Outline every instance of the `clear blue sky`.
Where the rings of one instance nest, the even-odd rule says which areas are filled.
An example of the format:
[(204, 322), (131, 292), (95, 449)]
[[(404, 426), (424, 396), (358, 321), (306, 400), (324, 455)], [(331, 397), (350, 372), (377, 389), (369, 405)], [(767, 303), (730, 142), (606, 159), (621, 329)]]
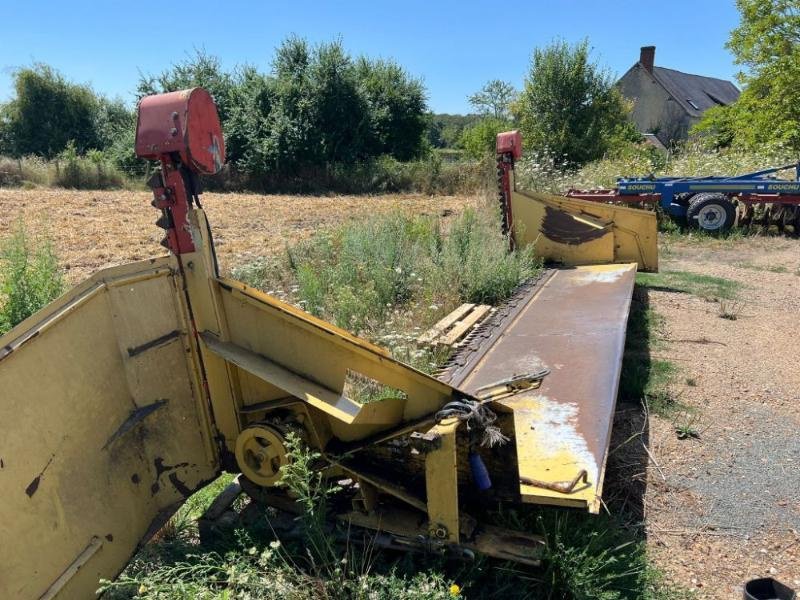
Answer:
[(656, 65), (709, 76), (732, 79), (737, 69), (723, 43), (739, 19), (733, 0), (623, 0), (435, 1), (406, 0), (401, 2), (371, 1), (201, 1), (177, 2), (108, 0), (104, 2), (0, 0), (3, 18), (0, 22), (0, 102), (11, 98), (11, 69), (37, 61), (52, 64), (71, 80), (90, 84), (99, 92), (131, 101), (139, 72), (156, 73), (200, 47), (220, 57), (226, 67), (246, 62), (267, 69), (274, 49), (286, 35), (295, 33), (315, 42), (341, 38), (350, 53), (394, 58), (413, 74), (424, 80), (434, 112), (469, 112), (466, 97), (489, 79), (500, 78), (521, 86), (533, 48), (560, 37), (573, 42), (588, 36), (596, 60), (620, 76), (637, 60), (640, 45), (657, 45)]

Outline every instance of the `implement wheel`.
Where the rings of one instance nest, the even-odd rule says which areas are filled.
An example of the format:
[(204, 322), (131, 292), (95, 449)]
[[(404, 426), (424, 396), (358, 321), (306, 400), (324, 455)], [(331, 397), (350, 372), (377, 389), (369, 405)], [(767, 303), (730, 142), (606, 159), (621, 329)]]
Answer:
[(687, 211), (687, 220), (689, 225), (710, 233), (717, 233), (727, 231), (733, 226), (736, 216), (736, 209), (732, 201), (725, 194), (713, 193), (700, 193), (695, 195), (690, 199)]

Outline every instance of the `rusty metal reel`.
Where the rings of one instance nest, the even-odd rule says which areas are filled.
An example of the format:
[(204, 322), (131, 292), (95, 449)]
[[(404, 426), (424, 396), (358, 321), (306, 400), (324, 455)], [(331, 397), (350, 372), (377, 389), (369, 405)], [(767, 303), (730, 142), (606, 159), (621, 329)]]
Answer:
[(257, 424), (246, 428), (237, 437), (235, 449), (235, 455), (240, 469), (243, 475), (252, 482), (262, 486), (271, 486), (276, 484), (281, 476), (280, 468), (289, 462), (286, 440), (282, 432), (271, 426), (263, 424)]

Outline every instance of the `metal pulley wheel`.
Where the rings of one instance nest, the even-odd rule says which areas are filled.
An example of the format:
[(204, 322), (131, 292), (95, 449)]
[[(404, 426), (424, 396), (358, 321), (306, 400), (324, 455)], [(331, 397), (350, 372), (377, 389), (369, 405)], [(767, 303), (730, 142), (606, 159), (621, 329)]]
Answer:
[(238, 465), (243, 475), (252, 482), (262, 486), (273, 486), (281, 477), (280, 468), (289, 462), (286, 441), (282, 433), (277, 429), (268, 425), (258, 424), (245, 428), (236, 439), (235, 454)]

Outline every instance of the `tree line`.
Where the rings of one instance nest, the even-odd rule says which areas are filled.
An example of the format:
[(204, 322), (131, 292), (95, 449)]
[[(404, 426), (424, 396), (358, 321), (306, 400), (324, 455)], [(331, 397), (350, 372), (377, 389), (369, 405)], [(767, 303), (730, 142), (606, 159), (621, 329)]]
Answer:
[(796, 0), (737, 0), (736, 4), (740, 14), (740, 23), (731, 33), (726, 46), (733, 53), (736, 63), (743, 68), (737, 77), (744, 91), (733, 105), (714, 107), (706, 112), (703, 119), (695, 128), (696, 132), (707, 137), (718, 147), (730, 146), (747, 149), (759, 149), (777, 144), (792, 150), (800, 150), (800, 103), (797, 98), (800, 87), (800, 2)]
[[(210, 90), (217, 104), (226, 136), (228, 160), (241, 173), (253, 178), (298, 175), (310, 168), (322, 168), (334, 164), (351, 164), (384, 155), (402, 161), (417, 159), (427, 151), (427, 107), (425, 90), (421, 82), (393, 61), (350, 56), (338, 41), (312, 46), (302, 39), (294, 37), (285, 40), (276, 51), (270, 72), (265, 73), (250, 65), (225, 71), (217, 58), (200, 52), (159, 74), (142, 76), (137, 87), (137, 96), (201, 86)], [(132, 155), (136, 114), (122, 102), (97, 95), (87, 86), (71, 83), (45, 64), (18, 70), (14, 75), (15, 97), (0, 108), (0, 153), (16, 156), (35, 155), (53, 159), (72, 145), (79, 154), (95, 149), (105, 152), (116, 165), (132, 171), (142, 164)]]
[[(385, 174), (398, 174), (409, 161), (422, 161), (423, 167), (414, 169), (415, 177), (427, 170), (438, 174), (442, 164), (436, 150), (455, 149), (474, 160), (493, 153), (495, 134), (514, 127), (522, 130), (526, 150), (550, 155), (562, 168), (571, 168), (629, 148), (641, 138), (629, 119), (630, 103), (622, 97), (609, 71), (592, 60), (588, 39), (573, 45), (559, 40), (533, 51), (522, 89), (500, 80), (491, 80), (468, 98), (473, 115), (430, 114), (423, 82), (393, 61), (350, 55), (339, 40), (312, 46), (302, 38), (290, 37), (277, 48), (268, 72), (248, 64), (226, 71), (217, 58), (200, 51), (157, 75), (141, 75), (137, 88), (137, 96), (198, 86), (206, 87), (216, 100), (225, 132), (229, 163), (245, 187), (281, 188), (287, 180), (325, 179), (332, 173), (359, 172), (368, 188), (371, 171), (363, 165), (380, 165)], [(800, 82), (800, 6), (796, 0), (737, 0), (742, 22), (732, 33), (727, 46), (745, 70), (739, 77), (745, 88), (739, 100), (731, 106), (710, 109), (695, 130), (712, 145), (753, 148), (776, 142), (800, 150), (800, 111), (795, 92)], [(124, 102), (97, 94), (89, 86), (73, 83), (47, 65), (37, 64), (14, 72), (14, 98), (0, 106), (0, 155), (53, 157), (88, 155), (96, 162), (105, 160), (128, 173), (142, 172), (145, 164), (133, 155), (135, 112)]]
[[(350, 56), (339, 40), (312, 46), (301, 38), (290, 37), (277, 48), (268, 73), (248, 64), (226, 72), (217, 58), (201, 51), (161, 73), (141, 76), (137, 86), (137, 96), (201, 86), (209, 90), (217, 103), (225, 134), (228, 161), (237, 171), (255, 180), (302, 176), (312, 170), (361, 163), (382, 157), (409, 162), (429, 155), (433, 149), (456, 148), (477, 159), (492, 151), (495, 133), (514, 126), (523, 129), (528, 147), (546, 148), (577, 163), (599, 157), (614, 144), (614, 137), (628, 131), (625, 108), (608, 75), (589, 60), (587, 42), (572, 47), (561, 41), (535, 51), (523, 91), (519, 94), (510, 84), (495, 79), (468, 98), (475, 111), (470, 115), (430, 115), (423, 83), (392, 61)], [(47, 65), (39, 64), (14, 72), (14, 98), (0, 107), (0, 153), (16, 157), (30, 155), (53, 159), (66, 151), (80, 154), (99, 151), (121, 169), (134, 173), (142, 164), (133, 154), (135, 112), (123, 103), (95, 93), (89, 86), (73, 83)]]

